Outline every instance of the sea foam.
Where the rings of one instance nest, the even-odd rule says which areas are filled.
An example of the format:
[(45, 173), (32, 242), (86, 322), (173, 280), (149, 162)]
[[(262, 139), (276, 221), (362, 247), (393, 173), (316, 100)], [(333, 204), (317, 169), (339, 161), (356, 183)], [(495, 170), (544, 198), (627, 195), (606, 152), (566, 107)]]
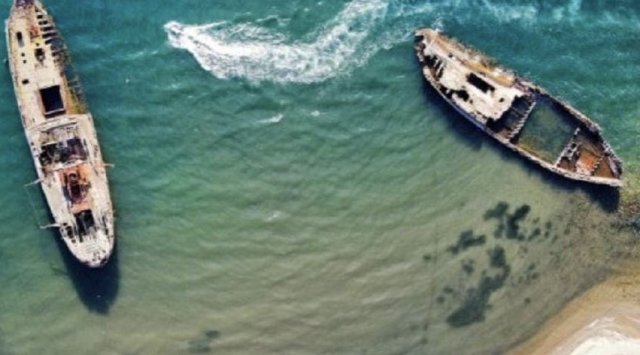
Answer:
[(640, 353), (640, 340), (612, 331), (603, 331), (602, 334), (584, 340), (571, 351), (570, 355), (611, 355), (634, 354)]
[(276, 124), (281, 122), (284, 117), (284, 115), (282, 114), (278, 114), (276, 115), (266, 119), (260, 120), (259, 123), (266, 124)]
[[(240, 24), (226, 21), (202, 25), (191, 25), (172, 20), (164, 25), (170, 45), (176, 48), (185, 50), (192, 54), (201, 67), (220, 79), (241, 78), (255, 83), (265, 81), (284, 83), (317, 83), (347, 73), (364, 64), (379, 51), (390, 48), (399, 43), (410, 41), (416, 28), (429, 26), (444, 30), (447, 21), (469, 23), (477, 22), (479, 18), (489, 16), (499, 23), (514, 23), (530, 27), (576, 21), (582, 16), (582, 0), (567, 0), (550, 8), (535, 2), (520, 4), (507, 4), (491, 0), (416, 3), (400, 0), (354, 0), (347, 3), (337, 15), (301, 39), (293, 39), (275, 30), (263, 27), (264, 19)], [(636, 17), (626, 18), (610, 14), (611, 20), (604, 16), (593, 19), (607, 25), (619, 21), (631, 21)], [(281, 19), (281, 23), (288, 23), (288, 19)]]
[(369, 57), (377, 52), (378, 48), (366, 45), (365, 41), (371, 30), (384, 19), (387, 8), (386, 2), (381, 0), (356, 0), (347, 4), (337, 16), (323, 25), (308, 41), (294, 41), (281, 34), (262, 28), (250, 23), (234, 24), (223, 22), (204, 25), (189, 25), (174, 21), (165, 24), (164, 28), (168, 36), (171, 46), (189, 51), (203, 68), (220, 79), (243, 78), (253, 82), (265, 81), (305, 83), (321, 82), (366, 62)]

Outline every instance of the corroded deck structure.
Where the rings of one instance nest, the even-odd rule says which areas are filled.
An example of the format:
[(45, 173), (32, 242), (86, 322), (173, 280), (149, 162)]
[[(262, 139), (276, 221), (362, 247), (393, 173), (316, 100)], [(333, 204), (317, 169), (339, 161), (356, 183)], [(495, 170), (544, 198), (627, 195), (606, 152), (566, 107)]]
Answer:
[(58, 229), (62, 239), (74, 256), (83, 263), (91, 267), (99, 267), (107, 262), (114, 248), (114, 218), (105, 168), (91, 115), (88, 111), (78, 79), (73, 73), (66, 47), (51, 17), (38, 0), (16, 0), (6, 23), (6, 31), (10, 70), (23, 125), (40, 184), (55, 222), (49, 226)]
[(425, 78), (439, 94), (468, 120), (507, 147), (545, 169), (571, 179), (618, 187), (622, 185), (622, 163), (608, 143), (603, 139), (598, 125), (569, 105), (555, 98), (536, 85), (499, 66), (492, 60), (481, 53), (431, 29), (421, 29), (416, 32), (416, 52)]

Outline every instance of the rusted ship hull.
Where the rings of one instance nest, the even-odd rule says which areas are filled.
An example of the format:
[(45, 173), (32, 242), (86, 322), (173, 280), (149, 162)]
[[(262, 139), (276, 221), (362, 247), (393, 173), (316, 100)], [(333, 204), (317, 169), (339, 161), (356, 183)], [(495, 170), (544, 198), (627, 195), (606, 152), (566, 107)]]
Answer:
[(17, 101), (25, 133), (41, 187), (54, 220), (48, 227), (59, 230), (61, 238), (74, 256), (81, 262), (90, 267), (99, 267), (107, 263), (115, 244), (114, 219), (106, 171), (91, 115), (88, 111), (78, 79), (73, 74), (67, 49), (50, 15), (39, 0), (16, 0), (6, 23), (6, 34), (10, 66)]
[(508, 148), (543, 168), (570, 179), (615, 187), (622, 186), (622, 162), (608, 143), (603, 138), (599, 126), (574, 108), (549, 94), (545, 90), (499, 66), (491, 59), (479, 52), (431, 29), (423, 29), (416, 32), (416, 49), (425, 79), (441, 96), (469, 121)]

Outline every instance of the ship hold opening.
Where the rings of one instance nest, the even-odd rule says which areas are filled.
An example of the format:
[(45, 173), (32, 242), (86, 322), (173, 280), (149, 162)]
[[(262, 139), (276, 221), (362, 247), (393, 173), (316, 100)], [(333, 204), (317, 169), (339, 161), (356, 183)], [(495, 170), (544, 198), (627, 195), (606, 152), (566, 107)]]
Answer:
[(16, 38), (18, 42), (20, 48), (24, 47), (24, 41), (23, 37), (22, 32), (17, 32), (16, 34)]
[(34, 52), (34, 54), (36, 58), (39, 62), (43, 62), (45, 58), (45, 53), (43, 49), (41, 48), (36, 48)]
[[(79, 235), (84, 236), (88, 235), (95, 226), (95, 221), (91, 210), (84, 210), (74, 215), (78, 229)], [(81, 241), (82, 243), (82, 238)]]
[(562, 153), (569, 142), (575, 139), (574, 137), (576, 129), (580, 127), (580, 123), (566, 110), (558, 103), (549, 97), (540, 95), (537, 99), (537, 104), (530, 114), (526, 124), (517, 138), (514, 143), (531, 153), (549, 162), (555, 162)]
[(40, 94), (43, 106), (44, 106), (44, 113), (46, 118), (51, 118), (65, 113), (63, 101), (60, 92), (60, 85), (55, 85), (44, 89), (40, 89)]
[(491, 129), (492, 131), (509, 140), (516, 138), (524, 126), (536, 104), (536, 100), (534, 96), (524, 95), (514, 98), (509, 109), (505, 111), (497, 121), (493, 120), (487, 123), (487, 127)]
[(82, 142), (79, 138), (75, 137), (74, 138), (59, 142), (50, 143), (42, 146), (42, 152), (39, 157), (42, 165), (45, 166), (52, 164), (62, 163), (65, 164), (74, 162), (78, 160), (85, 160), (87, 155)]
[(65, 196), (74, 204), (80, 204), (85, 200), (86, 194), (88, 188), (87, 183), (84, 179), (80, 177), (78, 171), (73, 171), (64, 175), (64, 183), (66, 187)]
[(489, 91), (495, 91), (495, 87), (488, 83), (484, 80), (478, 76), (473, 73), (470, 73), (467, 77), (467, 81), (474, 86), (483, 92), (486, 93)]

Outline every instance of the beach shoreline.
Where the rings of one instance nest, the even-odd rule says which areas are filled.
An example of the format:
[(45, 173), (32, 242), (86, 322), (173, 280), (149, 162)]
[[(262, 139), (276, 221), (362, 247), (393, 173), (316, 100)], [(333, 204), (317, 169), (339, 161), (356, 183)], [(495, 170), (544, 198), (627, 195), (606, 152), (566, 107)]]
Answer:
[[(640, 271), (625, 271), (616, 274), (596, 285), (570, 302), (558, 313), (550, 319), (530, 338), (519, 344), (507, 353), (511, 355), (534, 354), (568, 355), (640, 353), (640, 301)], [(637, 265), (629, 265), (622, 270), (632, 270), (637, 269)]]

